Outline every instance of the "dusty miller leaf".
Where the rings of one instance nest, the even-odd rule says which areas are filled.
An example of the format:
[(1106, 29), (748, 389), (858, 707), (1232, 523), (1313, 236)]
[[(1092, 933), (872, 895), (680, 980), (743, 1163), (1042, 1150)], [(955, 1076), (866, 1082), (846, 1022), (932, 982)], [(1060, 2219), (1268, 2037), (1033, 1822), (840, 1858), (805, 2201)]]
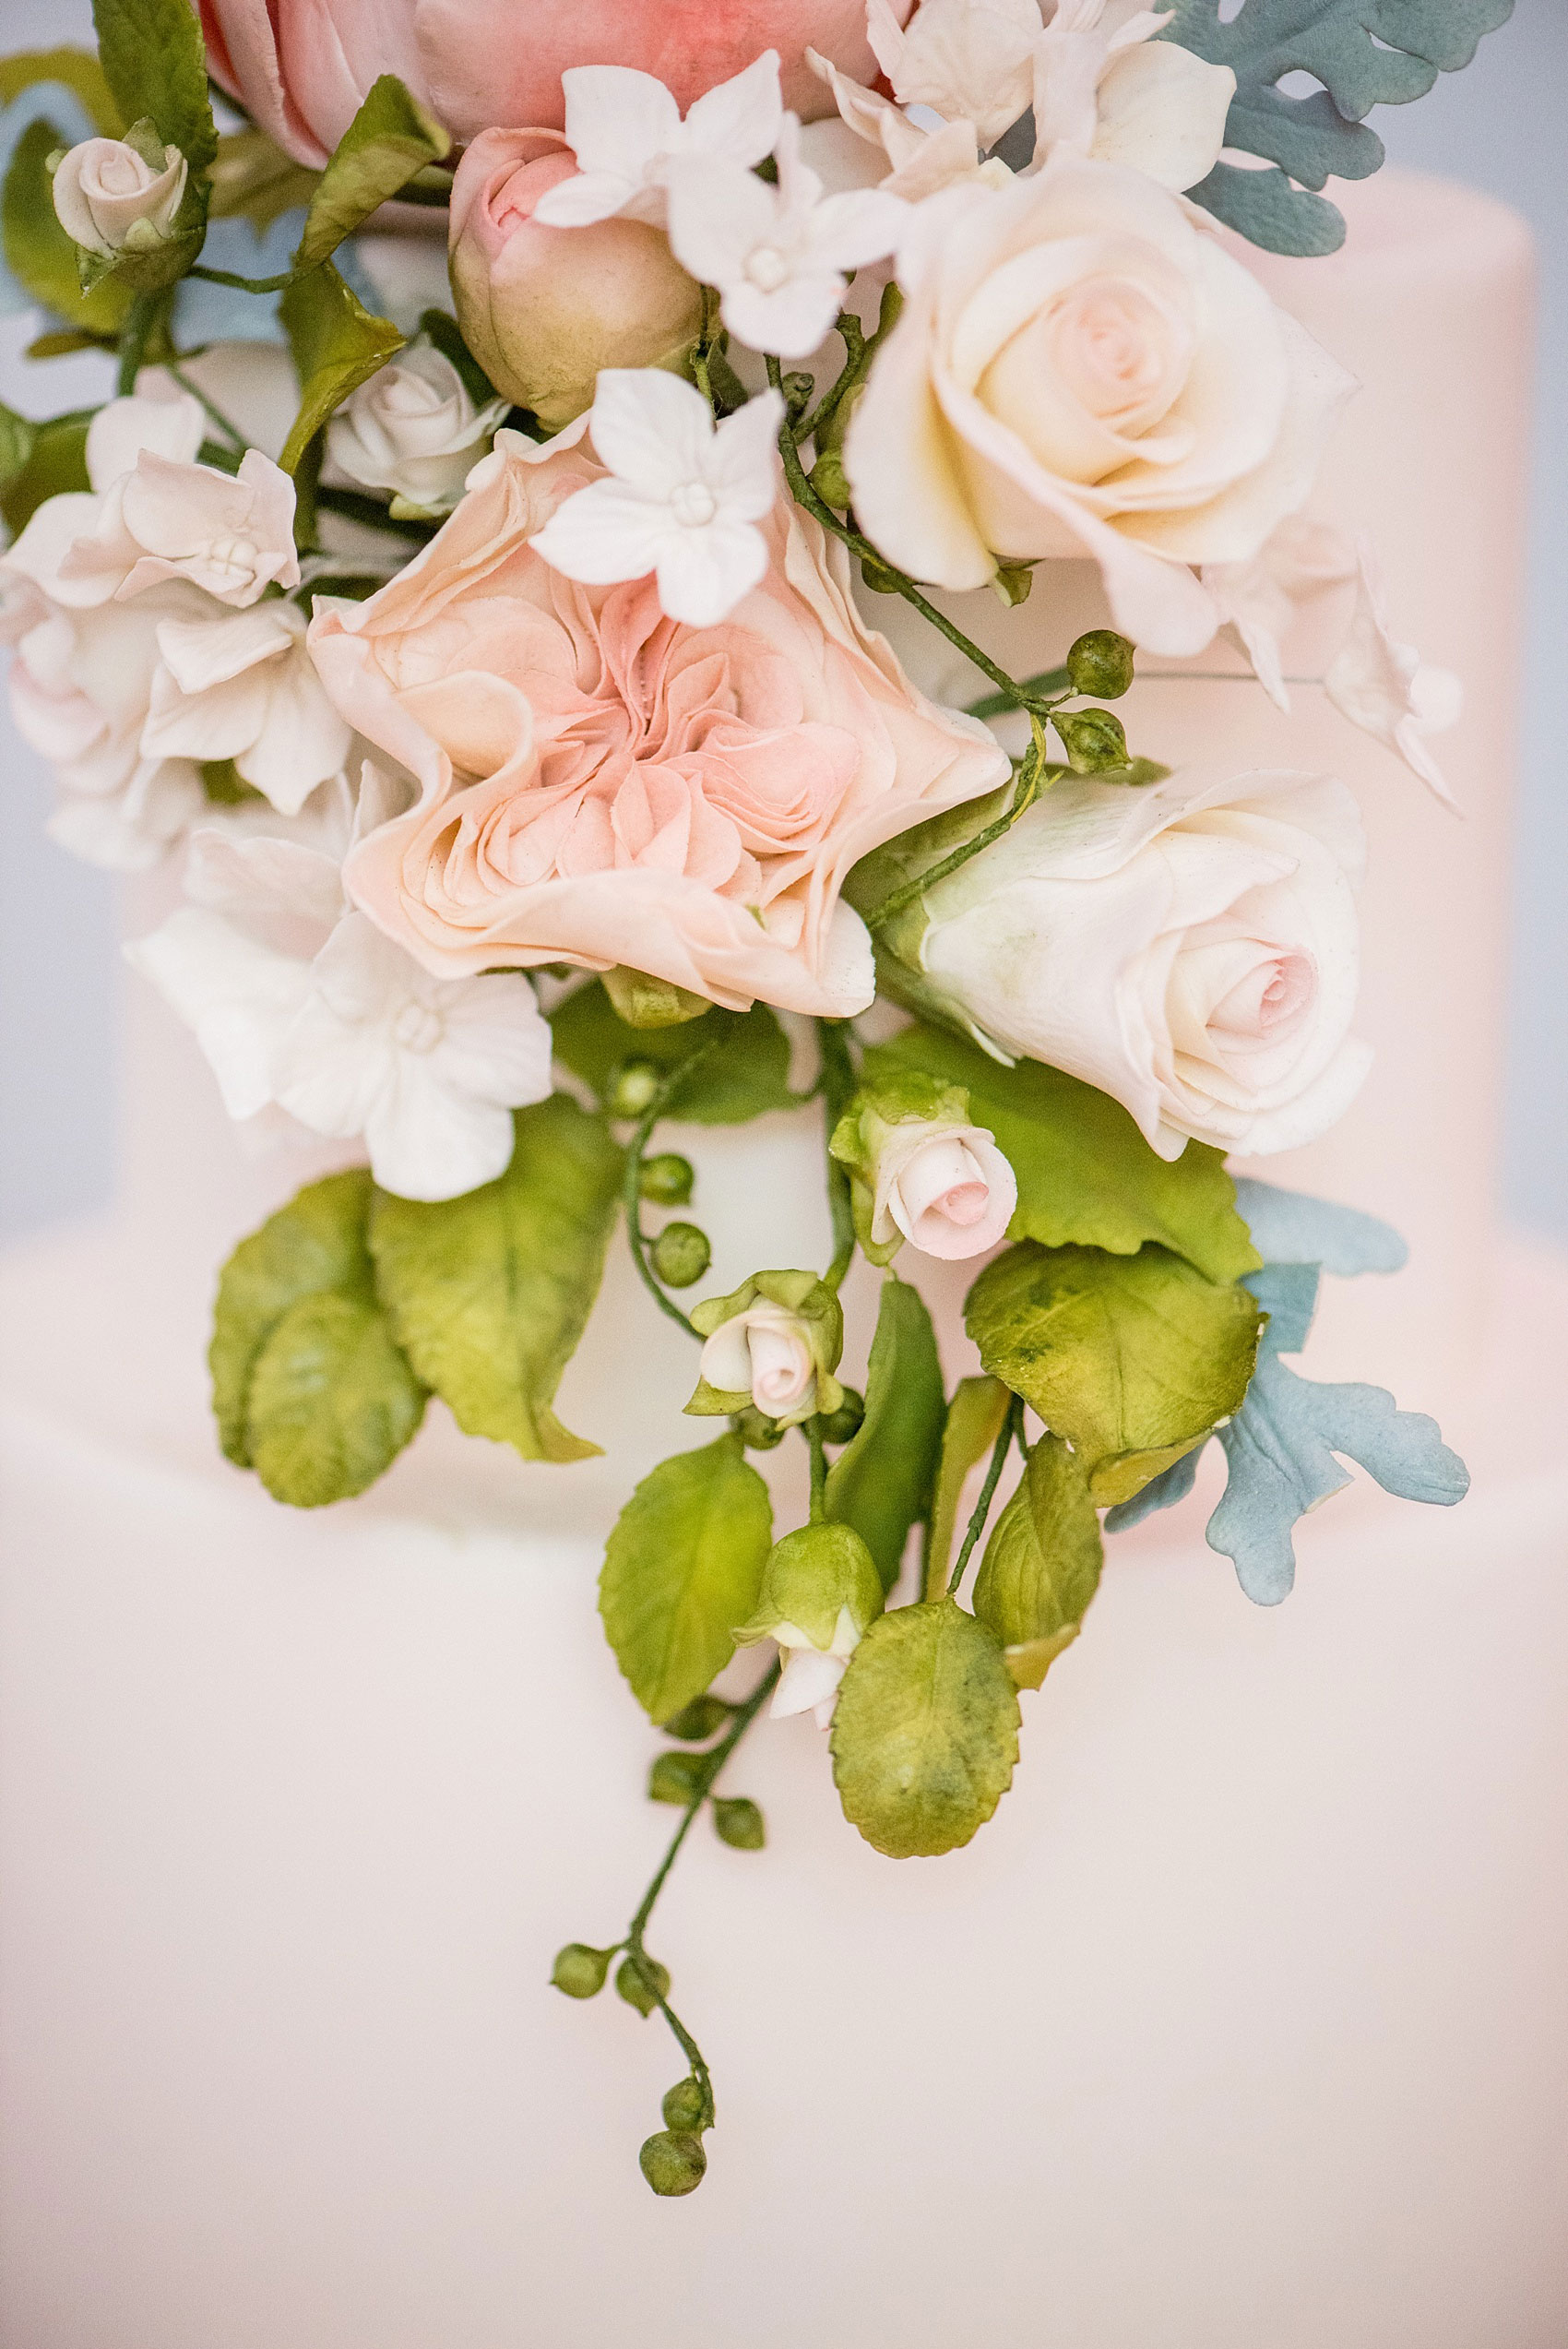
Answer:
[(974, 1613), (1002, 1641), (1010, 1674), (1020, 1687), (1039, 1688), (1051, 1663), (1075, 1637), (1099, 1584), (1102, 1556), (1100, 1526), (1080, 1461), (1061, 1439), (1047, 1434), (1031, 1449), (1023, 1478), (992, 1530), (974, 1591)]
[(1408, 1260), (1406, 1244), (1395, 1229), (1363, 1211), (1251, 1178), (1238, 1178), (1235, 1187), (1238, 1210), (1246, 1222), (1260, 1258), (1269, 1268), (1284, 1264), (1315, 1265), (1336, 1276), (1396, 1272)]
[(295, 260), (296, 267), (308, 270), (326, 259), (385, 202), (392, 198), (424, 165), (442, 161), (450, 150), (451, 137), (417, 101), (396, 75), (387, 73), (374, 83), (315, 185)]
[(599, 1121), (559, 1094), (517, 1115), (515, 1153), (505, 1175), (459, 1198), (430, 1204), (376, 1193), (369, 1232), (380, 1291), (400, 1341), (422, 1379), (442, 1397), (465, 1432), (512, 1443), (524, 1458), (565, 1462), (594, 1456), (601, 1448), (564, 1429), (551, 1407), (563, 1372), (577, 1344), (598, 1290), (619, 1198), (623, 1155)]
[(668, 1723), (704, 1691), (734, 1653), (733, 1631), (754, 1609), (772, 1534), (771, 1503), (765, 1481), (746, 1462), (739, 1437), (728, 1433), (715, 1443), (661, 1462), (636, 1488), (609, 1537), (600, 1584), (600, 1608), (612, 1649), (636, 1696), (655, 1723)]
[(928, 1510), (938, 1462), (945, 1405), (944, 1383), (930, 1315), (917, 1290), (890, 1274), (884, 1281), (868, 1370), (865, 1420), (827, 1474), (826, 1499), (827, 1516), (860, 1533), (876, 1562), (885, 1591), (896, 1582), (910, 1527)]
[(1024, 1242), (988, 1266), (969, 1294), (965, 1319), (986, 1368), (1023, 1397), (1052, 1431), (1067, 1439), (1081, 1455), (1097, 1504), (1125, 1501), (1241, 1406), (1255, 1356), (1259, 1314), (1246, 1288), (1210, 1284), (1182, 1259), (1152, 1244), (1130, 1258), (1083, 1247), (1048, 1249)]
[(992, 1814), (1011, 1781), (1017, 1756), (1018, 1693), (994, 1634), (948, 1598), (901, 1608), (876, 1618), (855, 1650), (840, 1687), (830, 1735), (834, 1774), (847, 1818), (873, 1847), (890, 1857), (934, 1856), (966, 1844)]

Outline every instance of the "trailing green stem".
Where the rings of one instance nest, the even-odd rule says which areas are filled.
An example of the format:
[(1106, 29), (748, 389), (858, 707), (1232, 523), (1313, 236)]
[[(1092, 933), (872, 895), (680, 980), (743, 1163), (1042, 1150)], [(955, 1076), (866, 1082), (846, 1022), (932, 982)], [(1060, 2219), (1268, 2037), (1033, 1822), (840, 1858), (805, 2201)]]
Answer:
[(873, 936), (933, 886), (961, 867), (1009, 831), (1039, 795), (1046, 759), (1046, 747), (1040, 720), (1031, 709), (1029, 715), (1033, 736), (1030, 748), (1019, 769), (1015, 794), (1006, 810), (983, 829), (929, 869), (896, 888), (865, 920)]
[[(834, 1131), (854, 1092), (856, 1082), (845, 1023), (820, 1018), (815, 1022), (822, 1065), (819, 1083), (825, 1105), (826, 1143), (830, 1145)], [(835, 1253), (824, 1280), (836, 1292), (840, 1286), (853, 1258), (856, 1243), (849, 1173), (827, 1150), (826, 1180)]]
[(948, 1596), (956, 1595), (970, 1556), (983, 1531), (1009, 1451), (1016, 1438), (1021, 1436), (1023, 1405), (1016, 1394), (1011, 1400), (1002, 1429), (996, 1440), (981, 1491), (968, 1523), (947, 1585)]
[(647, 1242), (641, 1224), (641, 1183), (643, 1168), (652, 1133), (664, 1115), (680, 1083), (717, 1047), (711, 1043), (703, 1045), (660, 1083), (642, 1116), (627, 1150), (623, 1191), (629, 1244), (639, 1277), (661, 1310), (700, 1342), (700, 1335), (686, 1314), (666, 1294), (647, 1259)]
[(810, 1488), (809, 1522), (816, 1525), (824, 1520), (826, 1509), (826, 1464), (820, 1415), (814, 1415), (802, 1425), (810, 1453)]

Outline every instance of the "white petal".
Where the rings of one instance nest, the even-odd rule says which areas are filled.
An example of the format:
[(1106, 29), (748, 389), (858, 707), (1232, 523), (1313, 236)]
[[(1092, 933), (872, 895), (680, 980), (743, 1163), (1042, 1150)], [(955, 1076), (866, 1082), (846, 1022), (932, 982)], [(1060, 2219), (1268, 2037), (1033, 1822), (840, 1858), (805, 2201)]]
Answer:
[(806, 1647), (796, 1647), (785, 1651), (784, 1668), (769, 1707), (770, 1717), (786, 1718), (827, 1705), (836, 1696), (849, 1659)]
[(766, 574), (769, 550), (761, 532), (750, 524), (716, 522), (703, 529), (673, 531), (662, 542), (656, 567), (659, 601), (668, 616), (695, 627), (714, 626), (725, 619)]
[(656, 566), (671, 536), (695, 534), (682, 532), (668, 506), (638, 495), (613, 481), (599, 481), (566, 499), (529, 543), (541, 559), (567, 577), (593, 585), (643, 577)]
[(686, 117), (684, 145), (688, 151), (701, 151), (726, 156), (748, 167), (758, 163), (772, 151), (778, 136), (783, 112), (778, 52), (769, 48), (738, 75), (695, 100)]
[(766, 292), (742, 278), (726, 286), (721, 304), (722, 319), (729, 331), (750, 348), (787, 359), (810, 357), (829, 333), (839, 312), (846, 289), (845, 277), (828, 268), (797, 272), (774, 291)]
[(726, 520), (759, 521), (772, 511), (778, 491), (778, 437), (785, 416), (780, 394), (769, 388), (719, 424), (705, 454), (704, 478), (719, 496), (722, 514)]
[(1099, 119), (1091, 150), (1095, 158), (1133, 167), (1174, 192), (1190, 188), (1206, 176), (1219, 158), (1228, 113), (1236, 86), (1231, 69), (1210, 64), (1175, 42), (1151, 42), (1122, 50), (1111, 59), (1097, 90)]
[(309, 967), (257, 944), (219, 915), (193, 906), (178, 912), (149, 936), (125, 948), (127, 960), (152, 981), (190, 1028), (216, 1073), (229, 1115), (236, 1119), (252, 1115), (272, 1099), (272, 1057), (309, 991)]
[(443, 987), (433, 1000), (443, 1019), (443, 1037), (432, 1056), (443, 1084), (454, 1091), (510, 1109), (546, 1099), (551, 1090), (552, 1035), (529, 981), (520, 974), (489, 975)]
[(776, 231), (777, 199), (773, 191), (751, 172), (722, 159), (692, 156), (679, 161), (670, 170), (666, 186), (670, 243), (677, 259), (698, 281), (723, 289), (744, 280), (747, 258), (758, 244), (767, 242)]
[(374, 1179), (384, 1188), (401, 1197), (432, 1201), (454, 1198), (497, 1178), (511, 1162), (516, 1134), (510, 1111), (445, 1085), (434, 1055), (424, 1059), (399, 1054), (390, 1078), (366, 1118), (363, 1129)]
[(602, 369), (598, 376), (591, 426), (595, 452), (619, 480), (654, 497), (668, 498), (679, 486), (703, 477), (715, 430), (711, 411), (696, 388), (662, 369)]
[(99, 411), (89, 427), (86, 454), (89, 482), (100, 494), (134, 468), (142, 450), (150, 449), (176, 463), (194, 463), (206, 434), (205, 411), (196, 398), (176, 389), (170, 398), (141, 394), (115, 399)]

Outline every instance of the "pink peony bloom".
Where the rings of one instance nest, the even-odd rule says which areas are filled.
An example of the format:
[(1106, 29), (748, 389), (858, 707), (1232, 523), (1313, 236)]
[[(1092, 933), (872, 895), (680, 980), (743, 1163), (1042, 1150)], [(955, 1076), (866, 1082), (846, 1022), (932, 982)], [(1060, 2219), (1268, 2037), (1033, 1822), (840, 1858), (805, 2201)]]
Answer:
[(577, 584), (548, 567), (529, 543), (564, 498), (601, 475), (578, 429), (543, 448), (504, 432), (455, 515), (410, 566), (364, 604), (329, 604), (314, 622), (310, 641), (325, 685), (347, 721), (418, 779), (419, 804), (363, 840), (345, 875), (354, 901), (440, 977), (565, 960), (593, 970), (627, 964), (735, 1008), (759, 999), (802, 1012), (846, 1016), (865, 1007), (874, 992), (869, 936), (838, 893), (850, 865), (890, 836), (1004, 781), (1008, 762), (983, 727), (920, 696), (854, 610), (842, 551), (787, 502), (767, 520), (768, 573), (720, 626), (694, 630), (663, 614), (651, 578), (606, 587)]
[[(669, 85), (683, 110), (701, 93), (735, 74), (771, 46), (781, 54), (785, 101), (805, 118), (829, 112), (833, 101), (804, 62), (808, 47), (824, 53), (864, 82), (877, 71), (866, 37), (863, 0), (198, 0), (212, 72), (278, 143), (303, 162), (319, 167), (339, 139), (377, 76), (396, 72), (460, 140), (497, 125), (564, 125), (561, 73), (573, 66), (612, 64), (649, 72)], [(901, 23), (914, 0), (894, 0), (893, 14)]]

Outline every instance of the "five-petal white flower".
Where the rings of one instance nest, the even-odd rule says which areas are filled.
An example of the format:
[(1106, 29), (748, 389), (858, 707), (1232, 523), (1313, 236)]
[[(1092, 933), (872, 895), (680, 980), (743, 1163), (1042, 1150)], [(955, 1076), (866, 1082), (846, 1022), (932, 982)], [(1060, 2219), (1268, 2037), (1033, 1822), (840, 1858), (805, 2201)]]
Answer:
[(601, 370), (591, 416), (592, 447), (611, 473), (564, 500), (531, 544), (553, 568), (584, 584), (605, 584), (655, 574), (660, 605), (670, 617), (694, 626), (712, 626), (724, 619), (765, 575), (769, 555), (759, 524), (775, 506), (778, 494), (777, 436), (784, 416), (780, 396), (770, 389), (717, 425), (707, 403), (694, 387), (660, 369)]
[(606, 66), (571, 67), (563, 74), (565, 137), (578, 161), (579, 173), (545, 192), (535, 208), (534, 219), (549, 227), (585, 226), (618, 215), (659, 226), (665, 222), (665, 183), (673, 161), (682, 157), (720, 158), (746, 170), (771, 153), (778, 135), (782, 111), (778, 54), (770, 48), (741, 73), (696, 99), (683, 121), (672, 93), (653, 76), (628, 67)]
[(677, 257), (695, 277), (720, 290), (722, 319), (729, 330), (752, 348), (791, 358), (811, 354), (832, 328), (847, 288), (846, 274), (891, 253), (909, 216), (901, 199), (875, 189), (852, 190), (824, 197), (821, 179), (802, 161), (799, 119), (786, 113), (777, 144), (778, 183), (774, 188), (738, 164), (711, 157), (675, 161), (668, 182), (670, 239)]
[(296, 604), (276, 598), (245, 612), (196, 620), (165, 620), (157, 628), (160, 665), (152, 682), (149, 714), (141, 733), (141, 749), (147, 756), (211, 761), (232, 758), (238, 773), (284, 815), (294, 816), (317, 786), (339, 772), (348, 756), (352, 733), (327, 698), (306, 647), (306, 618)]

